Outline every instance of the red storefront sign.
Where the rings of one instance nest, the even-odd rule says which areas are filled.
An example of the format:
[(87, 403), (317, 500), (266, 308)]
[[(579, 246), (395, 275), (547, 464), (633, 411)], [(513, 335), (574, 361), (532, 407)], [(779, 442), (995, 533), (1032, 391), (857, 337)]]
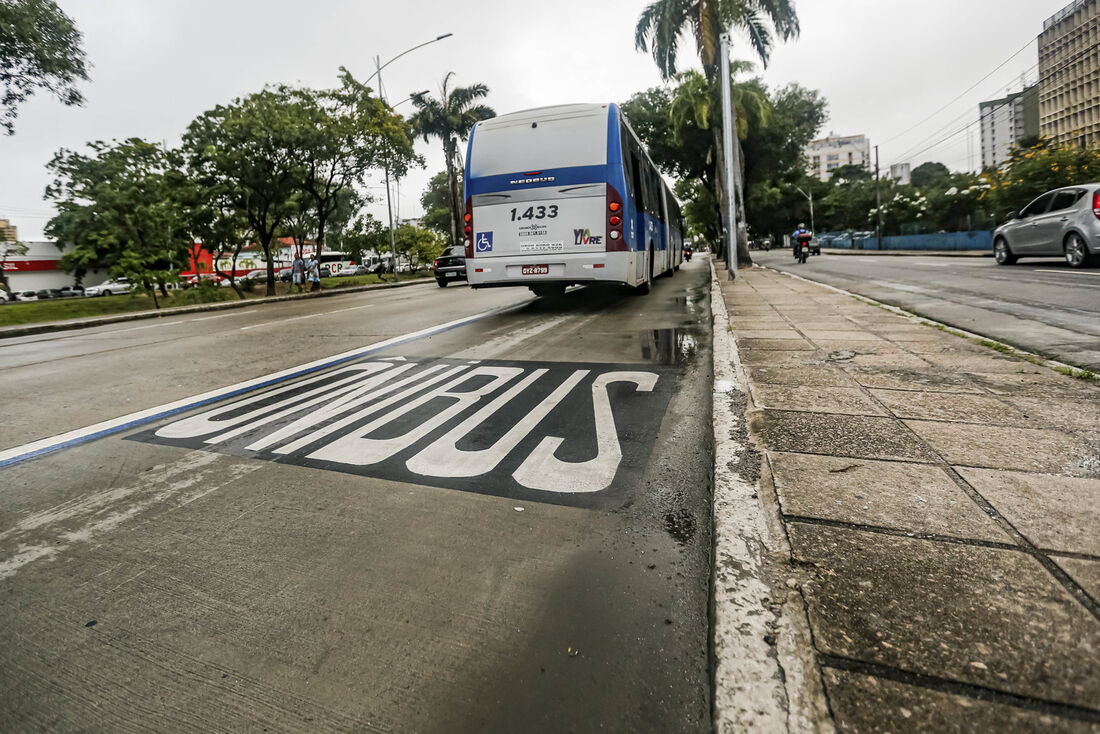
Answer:
[(58, 270), (59, 260), (55, 259), (50, 259), (46, 260), (23, 260), (7, 261), (3, 263), (3, 272), (9, 272), (53, 271)]

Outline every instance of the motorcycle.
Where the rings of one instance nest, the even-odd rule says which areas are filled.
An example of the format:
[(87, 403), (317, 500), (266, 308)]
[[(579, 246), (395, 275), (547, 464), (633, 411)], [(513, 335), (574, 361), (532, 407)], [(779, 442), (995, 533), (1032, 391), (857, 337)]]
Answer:
[(807, 233), (798, 235), (794, 249), (794, 255), (796, 260), (801, 264), (806, 263), (810, 250), (810, 242), (813, 236)]
[(684, 260), (690, 262), (694, 251), (690, 248), (685, 248), (683, 252)]

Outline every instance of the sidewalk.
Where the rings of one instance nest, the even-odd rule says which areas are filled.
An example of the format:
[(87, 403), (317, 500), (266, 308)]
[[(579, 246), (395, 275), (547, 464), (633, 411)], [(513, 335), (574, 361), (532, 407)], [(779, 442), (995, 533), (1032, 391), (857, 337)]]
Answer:
[[(741, 480), (751, 483), (766, 525), (755, 552), (770, 590), (759, 613), (775, 615), (769, 626), (778, 671), (775, 697), (787, 718), (783, 727), (756, 725), (758, 730), (874, 732), (944, 731), (1100, 732), (1100, 387), (1012, 357), (823, 287), (762, 269), (744, 269), (733, 284), (720, 272), (718, 284), (736, 346), (726, 357), (744, 396), (732, 389), (729, 404), (743, 403), (750, 438), (759, 453), (759, 474), (744, 456), (730, 463)], [(716, 610), (717, 730), (733, 731), (749, 719), (721, 710), (726, 679), (742, 664), (722, 622), (745, 610)], [(722, 464), (716, 467), (716, 603), (721, 607), (737, 577), (724, 570)], [(721, 304), (715, 304), (715, 350), (722, 326)], [(790, 675), (790, 662), (809, 661), (801, 675)], [(758, 702), (739, 702), (746, 711)]]

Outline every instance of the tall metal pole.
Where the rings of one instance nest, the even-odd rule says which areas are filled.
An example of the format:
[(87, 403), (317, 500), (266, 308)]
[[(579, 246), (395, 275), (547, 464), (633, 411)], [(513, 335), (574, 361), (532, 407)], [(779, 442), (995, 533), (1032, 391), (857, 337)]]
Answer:
[[(391, 258), (393, 258), (394, 268), (394, 279), (396, 282), (396, 258), (395, 235), (393, 223), (393, 212), (391, 199), (390, 182), (388, 166), (388, 154), (384, 164), (388, 220), (391, 249)], [(376, 75), (378, 76), (379, 98), (385, 102), (381, 73), (380, 57), (376, 56)], [(384, 268), (380, 267), (380, 273), (384, 272)]]
[(879, 146), (875, 144), (875, 179), (876, 201), (876, 237), (878, 250), (882, 250), (882, 222), (880, 180), (879, 165)]
[(737, 277), (737, 254), (736, 209), (734, 179), (734, 166), (733, 137), (734, 127), (730, 83), (729, 52), (729, 35), (723, 32), (720, 37), (720, 53), (721, 57), (720, 82), (722, 86), (722, 110), (725, 183), (727, 206), (727, 244), (726, 259), (728, 276), (732, 281)]
[(811, 232), (816, 232), (814, 217), (814, 211), (812, 190), (808, 193), (804, 191), (799, 187), (795, 186), (796, 190), (809, 200), (809, 209), (811, 224)]

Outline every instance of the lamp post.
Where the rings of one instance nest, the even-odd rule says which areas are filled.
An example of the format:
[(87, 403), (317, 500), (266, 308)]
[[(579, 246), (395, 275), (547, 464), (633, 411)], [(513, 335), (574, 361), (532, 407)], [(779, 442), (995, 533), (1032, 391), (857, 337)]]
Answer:
[[(378, 56), (375, 57), (376, 71), (362, 83), (366, 84), (377, 75), (378, 78), (379, 98), (385, 103), (381, 71), (396, 60), (409, 53), (422, 47), (450, 37), (454, 34), (447, 33), (408, 49), (392, 58), (382, 65)], [(396, 260), (395, 233), (393, 223), (393, 213), (389, 179), (388, 158), (385, 167), (385, 183), (391, 250), (394, 260), (394, 275), (396, 281)]]
[(811, 232), (817, 232), (814, 224), (814, 212), (812, 190), (808, 194), (796, 185), (796, 190), (809, 200), (809, 205), (811, 225)]
[(729, 58), (729, 35), (723, 32), (720, 36), (721, 65), (720, 69), (723, 136), (725, 183), (727, 202), (727, 236), (726, 259), (728, 278), (733, 281), (737, 275), (737, 226), (734, 175), (734, 144), (735, 114), (731, 100)]

